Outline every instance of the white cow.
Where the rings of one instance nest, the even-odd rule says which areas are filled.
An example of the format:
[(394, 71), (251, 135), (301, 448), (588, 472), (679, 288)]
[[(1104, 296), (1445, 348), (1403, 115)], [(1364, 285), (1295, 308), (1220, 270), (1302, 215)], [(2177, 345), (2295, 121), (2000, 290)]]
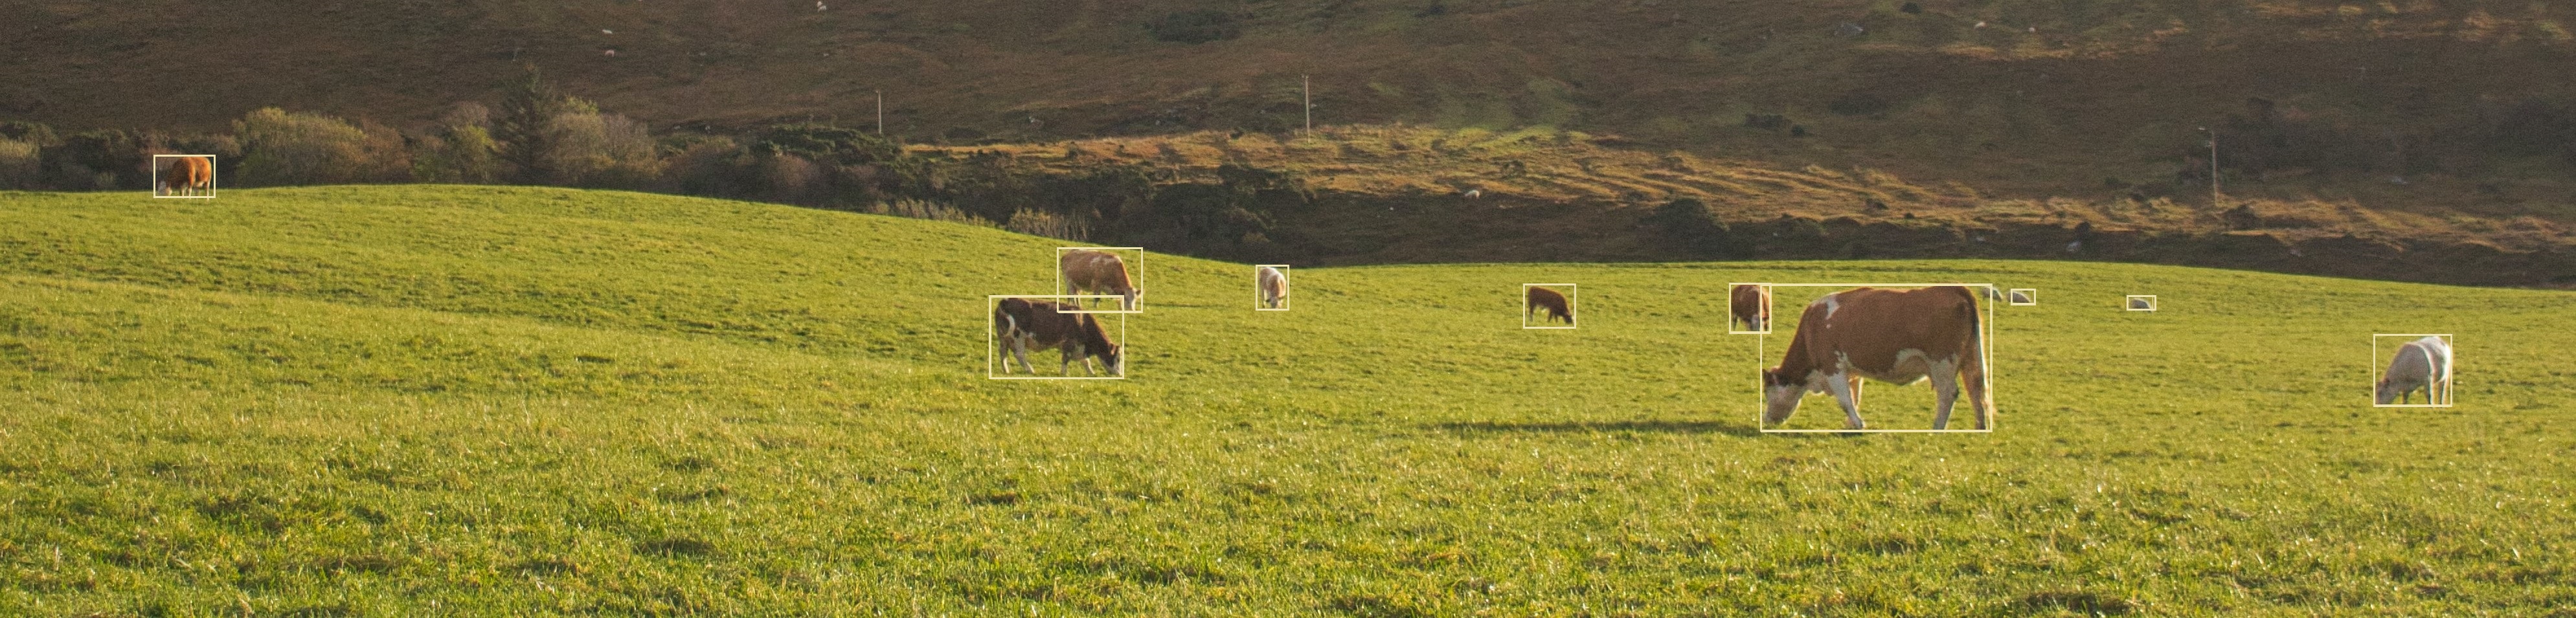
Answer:
[(1266, 308), (1276, 309), (1283, 307), (1288, 295), (1288, 282), (1284, 273), (1271, 266), (1258, 266), (1256, 276), (1257, 287), (1262, 305)]
[(2424, 390), (2429, 404), (2440, 402), (2448, 394), (2452, 352), (2440, 337), (2429, 336), (2401, 345), (2382, 379), (2377, 383), (2376, 402), (2381, 405), (2412, 401), (2409, 397), (2416, 390)]

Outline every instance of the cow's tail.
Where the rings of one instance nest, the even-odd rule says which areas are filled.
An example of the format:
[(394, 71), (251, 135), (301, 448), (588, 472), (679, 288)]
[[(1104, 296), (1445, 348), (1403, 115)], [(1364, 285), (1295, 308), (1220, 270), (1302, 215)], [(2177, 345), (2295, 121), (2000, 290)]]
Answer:
[(1972, 411), (1976, 416), (1976, 428), (1990, 429), (1995, 407), (1987, 384), (1988, 374), (1987, 359), (1984, 343), (1986, 326), (1975, 294), (1964, 288), (1959, 288), (1966, 302), (1959, 305), (1969, 326), (1964, 354), (1959, 364), (1962, 384), (1969, 398)]

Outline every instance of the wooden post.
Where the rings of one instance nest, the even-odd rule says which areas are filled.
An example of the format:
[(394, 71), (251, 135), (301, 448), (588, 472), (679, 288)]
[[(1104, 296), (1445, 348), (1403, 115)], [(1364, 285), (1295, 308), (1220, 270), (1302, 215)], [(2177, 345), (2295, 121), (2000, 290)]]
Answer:
[(1310, 136), (1312, 131), (1311, 77), (1305, 75), (1301, 75), (1305, 124), (1305, 130)]
[(879, 136), (883, 136), (884, 121), (882, 90), (876, 90), (876, 132)]

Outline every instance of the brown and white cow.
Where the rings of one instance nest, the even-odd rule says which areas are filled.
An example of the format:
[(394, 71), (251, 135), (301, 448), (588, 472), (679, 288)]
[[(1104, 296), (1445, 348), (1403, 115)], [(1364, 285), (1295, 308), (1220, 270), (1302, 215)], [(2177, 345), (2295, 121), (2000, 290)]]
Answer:
[(1988, 428), (1993, 405), (1986, 388), (1981, 333), (1982, 327), (1975, 294), (1963, 286), (1942, 286), (1899, 291), (1861, 287), (1828, 295), (1807, 306), (1781, 364), (1764, 372), (1765, 425), (1776, 425), (1789, 419), (1809, 391), (1833, 394), (1846, 413), (1848, 429), (1865, 429), (1859, 410), (1862, 377), (1901, 385), (1931, 379), (1938, 405), (1932, 428), (1944, 430), (1952, 407), (1962, 386), (1966, 388), (1979, 430)]
[(1531, 313), (1545, 311), (1539, 317), (1542, 324), (1553, 319), (1561, 319), (1569, 325), (1574, 324), (1574, 317), (1566, 297), (1554, 290), (1542, 287), (1528, 286), (1526, 295), (1525, 320)]
[(161, 182), (164, 195), (187, 195), (193, 191), (210, 188), (212, 180), (212, 163), (209, 157), (188, 156), (190, 157), (169, 157), (169, 166), (161, 175)]
[(1770, 322), (1771, 293), (1768, 286), (1753, 284), (1735, 285), (1731, 291), (1730, 314), (1730, 327), (1739, 322), (1747, 324), (1745, 331), (1766, 331)]
[(1285, 306), (1288, 293), (1288, 283), (1286, 275), (1275, 267), (1265, 265), (1256, 267), (1256, 286), (1260, 302), (1264, 308), (1277, 309)]
[(1093, 250), (1076, 250), (1065, 252), (1058, 260), (1064, 283), (1063, 294), (1070, 295), (1097, 292), (1124, 296), (1122, 309), (1134, 311), (1141, 295), (1131, 279), (1122, 259), (1111, 253)]
[(1093, 375), (1092, 357), (1101, 358), (1109, 375), (1123, 375), (1121, 347), (1110, 341), (1103, 329), (1091, 314), (1064, 312), (1076, 310), (1073, 305), (1017, 298), (1003, 298), (997, 305), (992, 316), (997, 345), (1002, 351), (1003, 374), (1011, 373), (1011, 360), (1016, 356), (1020, 365), (1032, 374), (1038, 373), (1025, 355), (1031, 347), (1056, 347), (1061, 353), (1060, 374), (1069, 375), (1069, 364), (1077, 358), (1084, 363), (1087, 375)]

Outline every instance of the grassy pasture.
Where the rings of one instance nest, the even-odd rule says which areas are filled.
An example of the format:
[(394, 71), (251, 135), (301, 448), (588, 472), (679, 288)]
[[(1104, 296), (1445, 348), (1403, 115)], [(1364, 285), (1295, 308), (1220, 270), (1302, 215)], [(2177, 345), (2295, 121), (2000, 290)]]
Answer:
[[(985, 381), (984, 295), (1048, 292), (1054, 241), (968, 226), (642, 194), (483, 186), (252, 189), (201, 202), (110, 195), (0, 193), (0, 614), (27, 615), (809, 614), (912, 615), (2565, 615), (2576, 602), (2575, 438), (2569, 293), (2444, 287), (2118, 264), (1984, 261), (1359, 267), (1297, 269), (1293, 312), (1252, 312), (1245, 266), (1154, 255), (1145, 314), (1131, 317), (1129, 381)], [(1996, 309), (1997, 433), (1978, 435), (1768, 436), (1754, 432), (1754, 337), (1723, 335), (1727, 282), (1932, 281), (2040, 287), (2042, 305)], [(2371, 332), (2457, 333), (2458, 408), (2392, 410), (2368, 406)], [(1580, 330), (1519, 330), (1519, 283), (1580, 283)], [(1928, 387), (1871, 386), (1867, 413), (1874, 426), (1928, 426)], [(1838, 425), (1820, 396), (1792, 424)], [(2120, 311), (2130, 293), (2160, 294), (2158, 313)]]

